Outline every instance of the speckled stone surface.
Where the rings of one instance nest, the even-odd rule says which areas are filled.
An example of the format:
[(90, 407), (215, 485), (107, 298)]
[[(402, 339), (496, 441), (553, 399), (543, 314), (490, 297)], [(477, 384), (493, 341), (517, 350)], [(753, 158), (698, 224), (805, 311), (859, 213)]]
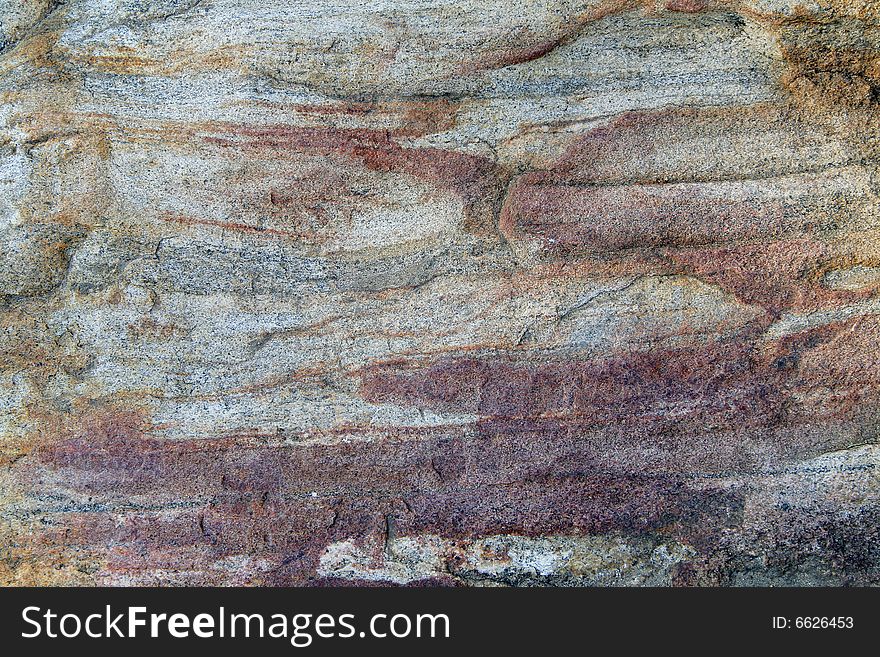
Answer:
[(880, 577), (880, 8), (878, 0), (522, 0), (302, 0), (0, 0), (0, 581), (7, 584), (468, 585), (702, 585), (877, 584)]

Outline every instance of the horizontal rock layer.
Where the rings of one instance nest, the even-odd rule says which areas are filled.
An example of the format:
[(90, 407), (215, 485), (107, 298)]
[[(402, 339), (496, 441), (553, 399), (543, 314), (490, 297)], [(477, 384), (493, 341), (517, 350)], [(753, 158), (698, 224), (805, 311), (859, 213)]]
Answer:
[(1, 1), (0, 16), (0, 581), (9, 584), (172, 584), (697, 585), (874, 584), (880, 581), (880, 6), (873, 0), (536, 0), (524, 3), (429, 0), (287, 2), (239, 0)]

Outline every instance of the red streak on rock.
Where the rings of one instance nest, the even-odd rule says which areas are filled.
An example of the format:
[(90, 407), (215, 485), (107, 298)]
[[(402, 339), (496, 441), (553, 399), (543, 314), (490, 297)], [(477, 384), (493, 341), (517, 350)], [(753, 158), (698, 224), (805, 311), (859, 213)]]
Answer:
[(713, 185), (683, 184), (653, 186), (629, 185), (620, 187), (531, 184), (529, 177), (524, 177), (510, 191), (501, 219), (501, 230), (510, 241), (535, 239), (544, 254), (558, 258), (581, 254), (604, 253), (627, 249), (710, 244), (717, 242), (752, 239), (769, 234), (803, 228), (805, 221), (798, 211), (788, 212), (780, 203), (755, 200), (730, 200), (728, 190), (715, 189)]
[(550, 53), (564, 42), (565, 36), (557, 38), (545, 40), (533, 45), (521, 48), (504, 51), (494, 55), (484, 56), (478, 60), (469, 62), (461, 67), (458, 72), (461, 75), (468, 75), (479, 71), (499, 69), (536, 60)]
[(296, 238), (300, 236), (298, 232), (268, 228), (241, 223), (217, 221), (185, 216), (166, 212), (159, 216), (162, 220), (183, 225), (201, 225), (215, 227), (236, 232), (240, 232), (254, 234), (279, 236), (283, 237)]
[(708, 2), (705, 0), (668, 0), (665, 4), (665, 8), (670, 11), (689, 13), (698, 13), (705, 10), (708, 6)]
[(228, 127), (226, 135), (204, 137), (207, 142), (230, 148), (289, 151), (317, 154), (354, 160), (370, 170), (404, 174), (433, 183), (458, 195), (464, 204), (467, 222), (465, 228), (479, 234), (494, 233), (494, 209), (500, 197), (502, 185), (497, 168), (486, 158), (434, 148), (405, 148), (399, 145), (389, 132), (358, 129), (295, 128), (280, 126), (258, 128), (240, 125)]
[(512, 360), (464, 358), (441, 361), (413, 371), (392, 366), (370, 369), (363, 374), (362, 394), (370, 401), (391, 401), (425, 406), (448, 412), (476, 413), (486, 417), (531, 418), (547, 417), (578, 418), (596, 425), (619, 424), (651, 424), (671, 421), (678, 425), (684, 420), (716, 427), (773, 422), (780, 405), (780, 376), (743, 345), (720, 345), (697, 349), (645, 352), (601, 360), (545, 360), (532, 363)]
[(684, 266), (684, 272), (693, 274), (730, 292), (746, 303), (764, 306), (771, 314), (778, 315), (784, 310), (791, 312), (803, 312), (854, 301), (869, 295), (871, 291), (833, 291), (821, 284), (822, 265), (834, 255), (830, 246), (816, 238), (799, 236), (786, 239), (691, 249), (668, 249), (663, 252), (675, 263)]

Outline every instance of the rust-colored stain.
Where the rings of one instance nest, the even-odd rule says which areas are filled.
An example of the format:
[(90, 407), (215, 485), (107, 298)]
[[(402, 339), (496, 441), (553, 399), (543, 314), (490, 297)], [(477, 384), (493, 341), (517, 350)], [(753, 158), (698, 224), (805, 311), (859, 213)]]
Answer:
[(880, 15), (875, 2), (664, 1), (532, 2), (496, 7), (402, 2), (395, 12), (318, 2), (306, 12), (281, 1), (104, 7), (78, 0), (43, 6), (24, 0), (0, 31), (0, 583), (26, 585), (661, 585), (867, 585), (880, 583)]

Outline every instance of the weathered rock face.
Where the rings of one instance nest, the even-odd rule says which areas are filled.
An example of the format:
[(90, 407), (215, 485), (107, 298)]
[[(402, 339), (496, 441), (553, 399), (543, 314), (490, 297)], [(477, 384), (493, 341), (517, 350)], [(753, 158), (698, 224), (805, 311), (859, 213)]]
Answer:
[(450, 1), (110, 0), (1, 0), (0, 25), (0, 581), (18, 584), (339, 584), (347, 582), (544, 585), (868, 584), (880, 582), (880, 8), (877, 0)]

